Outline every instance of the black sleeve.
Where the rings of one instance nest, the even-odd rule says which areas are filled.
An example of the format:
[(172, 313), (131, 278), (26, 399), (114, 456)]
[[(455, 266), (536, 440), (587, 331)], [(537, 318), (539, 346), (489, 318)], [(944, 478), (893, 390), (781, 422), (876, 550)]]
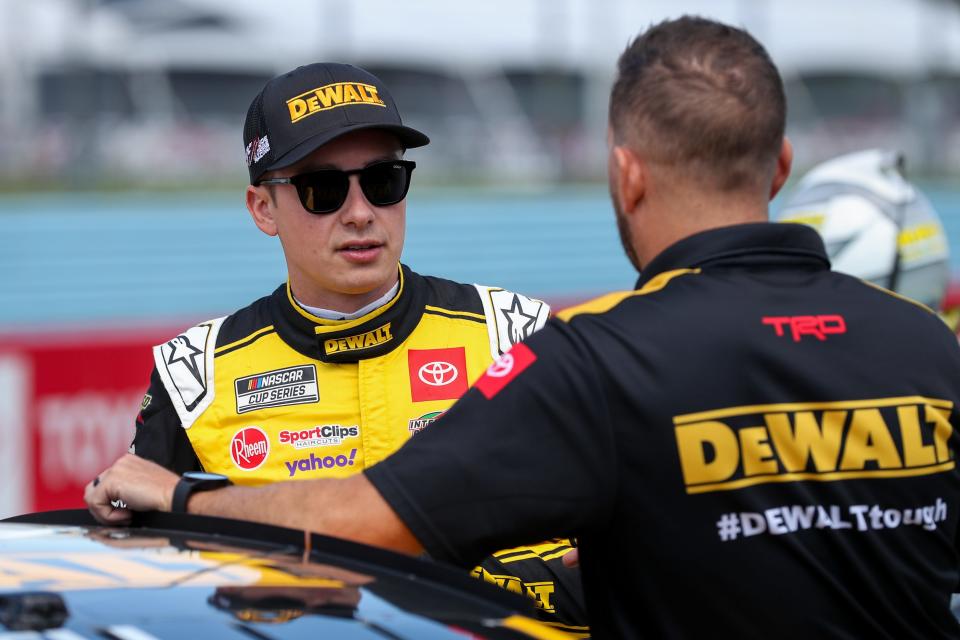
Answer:
[(387, 459), (365, 471), (367, 477), (432, 556), (469, 567), (493, 551), (557, 537), (568, 537), (601, 526), (610, 516), (615, 493), (616, 469), (612, 428), (597, 367), (585, 341), (568, 325), (552, 319), (544, 329), (510, 350), (442, 418)]
[(155, 462), (177, 473), (202, 469), (173, 405), (156, 369), (151, 374), (150, 386), (141, 405), (141, 410), (136, 420), (134, 440), (131, 448), (136, 455)]

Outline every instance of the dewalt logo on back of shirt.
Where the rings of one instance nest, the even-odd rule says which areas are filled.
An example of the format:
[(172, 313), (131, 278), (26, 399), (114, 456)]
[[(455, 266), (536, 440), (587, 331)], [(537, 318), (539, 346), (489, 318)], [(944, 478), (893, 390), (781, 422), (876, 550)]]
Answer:
[(955, 463), (948, 442), (954, 429), (949, 419), (954, 404), (949, 401), (917, 396), (868, 400), (743, 406), (678, 416), (673, 419), (683, 480), (688, 494), (738, 489), (764, 483), (806, 481), (830, 481), (927, 475), (954, 469)]
[(379, 97), (377, 87), (369, 84), (348, 82), (339, 82), (316, 88), (285, 101), (290, 113), (291, 123), (295, 123), (309, 116), (322, 111), (357, 104), (361, 104), (385, 107), (383, 100)]

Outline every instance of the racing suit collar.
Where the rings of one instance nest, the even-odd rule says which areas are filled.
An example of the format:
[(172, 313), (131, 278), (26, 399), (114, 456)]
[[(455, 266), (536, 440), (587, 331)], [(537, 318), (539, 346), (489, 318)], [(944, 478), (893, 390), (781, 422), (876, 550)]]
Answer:
[(641, 273), (635, 288), (640, 288), (658, 274), (676, 269), (714, 267), (729, 264), (741, 265), (746, 264), (797, 265), (807, 263), (813, 269), (830, 269), (830, 264), (821, 237), (814, 229), (807, 225), (761, 222), (735, 225), (707, 230), (685, 238), (668, 247), (653, 259)]
[(404, 265), (400, 265), (400, 284), (398, 294), (387, 303), (358, 318), (347, 321), (332, 321), (312, 315), (295, 302), (287, 284), (280, 286), (272, 296), (271, 303), (274, 325), (281, 338), (294, 349), (311, 358), (330, 363), (347, 363), (380, 356), (391, 351), (403, 342), (418, 324), (423, 313), (426, 293), (420, 278)]

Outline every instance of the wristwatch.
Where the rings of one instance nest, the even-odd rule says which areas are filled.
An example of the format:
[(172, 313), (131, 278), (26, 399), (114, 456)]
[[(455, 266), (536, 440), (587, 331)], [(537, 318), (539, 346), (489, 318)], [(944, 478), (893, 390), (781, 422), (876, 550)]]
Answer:
[(172, 499), (171, 508), (171, 513), (186, 513), (188, 500), (194, 492), (216, 489), (232, 484), (227, 476), (215, 473), (189, 471), (184, 473), (175, 488)]

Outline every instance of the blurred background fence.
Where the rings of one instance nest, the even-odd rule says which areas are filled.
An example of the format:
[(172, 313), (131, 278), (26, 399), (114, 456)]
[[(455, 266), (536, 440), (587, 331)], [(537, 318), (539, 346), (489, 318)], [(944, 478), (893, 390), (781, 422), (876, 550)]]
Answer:
[(373, 70), (391, 89), (408, 123), (429, 133), (434, 143), (410, 154), (419, 163), (408, 203), (408, 238), (403, 260), (421, 272), (516, 289), (564, 305), (608, 290), (630, 288), (635, 276), (621, 252), (606, 195), (606, 100), (619, 52), (647, 24), (684, 13), (702, 14), (746, 27), (765, 43), (785, 77), (789, 104), (788, 133), (796, 146), (797, 175), (820, 160), (848, 151), (879, 146), (905, 150), (912, 178), (920, 182), (944, 218), (957, 266), (960, 244), (960, 6), (956, 0), (643, 0), (489, 0), (478, 2), (351, 0), (0, 0), (0, 435), (9, 446), (0, 447), (0, 514), (78, 504), (80, 486), (128, 445), (139, 398), (152, 366), (148, 347), (203, 319), (225, 314), (272, 290), (285, 277), (279, 245), (256, 231), (243, 208), (242, 122), (249, 101), (269, 77), (298, 65), (324, 59), (350, 62)]

